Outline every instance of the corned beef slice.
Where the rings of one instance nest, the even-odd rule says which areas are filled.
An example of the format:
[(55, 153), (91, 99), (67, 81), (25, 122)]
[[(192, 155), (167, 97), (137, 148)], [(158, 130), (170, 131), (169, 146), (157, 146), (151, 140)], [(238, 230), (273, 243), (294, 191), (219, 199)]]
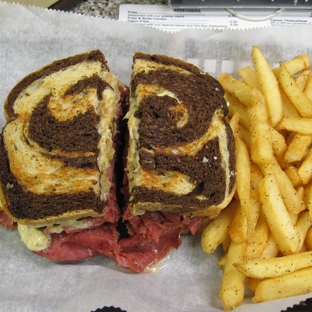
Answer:
[(42, 251), (34, 253), (52, 260), (61, 260), (65, 261), (82, 259), (100, 255), (104, 255), (115, 260), (116, 264), (136, 272), (143, 272), (147, 267), (151, 267), (166, 256), (171, 249), (179, 247), (182, 241), (180, 235), (185, 226), (190, 226), (194, 232), (200, 224), (200, 218), (196, 218), (190, 222), (189, 218), (182, 218), (178, 215), (163, 215), (160, 213), (153, 213), (147, 212), (141, 216), (128, 216), (131, 218), (125, 222), (128, 232), (128, 237), (120, 239), (120, 234), (117, 230), (117, 223), (112, 224), (106, 223), (94, 228), (72, 233), (63, 232), (59, 234), (51, 234), (51, 243), (50, 247)]
[(0, 225), (1, 225), (6, 228), (12, 229), (16, 228), (17, 224), (13, 221), (13, 219), (8, 216), (4, 211), (0, 210)]

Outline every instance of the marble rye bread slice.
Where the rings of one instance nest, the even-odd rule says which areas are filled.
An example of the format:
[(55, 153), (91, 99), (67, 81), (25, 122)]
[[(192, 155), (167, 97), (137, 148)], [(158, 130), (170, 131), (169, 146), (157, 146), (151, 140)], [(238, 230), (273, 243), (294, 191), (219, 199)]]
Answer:
[(120, 214), (116, 199), (116, 185), (114, 173), (118, 127), (118, 121), (121, 116), (121, 84), (116, 76), (109, 70), (104, 55), (99, 51), (92, 51), (54, 62), (29, 75), (23, 79), (12, 89), (4, 105), (4, 111), (7, 122), (1, 134), (0, 154), (1, 190), (0, 194), (1, 206), (5, 213), (18, 223), (39, 227), (70, 220), (74, 221), (81, 218), (106, 216), (107, 221), (114, 222)]
[(219, 213), (232, 199), (235, 187), (235, 162), (234, 139), (231, 129), (225, 119), (228, 113), (227, 104), (224, 98), (224, 92), (220, 84), (211, 76), (189, 63), (163, 55), (151, 55), (138, 52), (133, 56), (133, 69), (130, 87), (130, 106), (126, 117), (128, 121), (129, 140), (126, 158), (126, 169), (129, 191), (129, 204), (131, 212), (138, 215), (148, 211), (161, 211), (166, 213), (183, 214), (195, 216), (213, 216)]

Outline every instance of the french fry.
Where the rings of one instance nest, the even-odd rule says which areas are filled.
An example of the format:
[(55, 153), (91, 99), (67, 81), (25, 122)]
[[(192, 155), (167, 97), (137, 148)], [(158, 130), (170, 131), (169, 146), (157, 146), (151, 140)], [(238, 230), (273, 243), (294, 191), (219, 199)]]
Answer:
[(303, 183), (306, 184), (311, 180), (312, 176), (312, 150), (311, 148), (307, 155), (298, 169), (298, 174)]
[(311, 227), (312, 223), (310, 218), (309, 211), (304, 211), (299, 217), (296, 224), (296, 228), (299, 235), (299, 240), (300, 242), (298, 247), (298, 251), (301, 251), (304, 245), (305, 238), (307, 234), (307, 233)]
[(266, 221), (266, 219), (263, 213), (261, 213), (258, 219), (258, 222), (253, 233), (251, 237), (249, 237), (244, 254), (244, 259), (259, 259), (263, 253), (268, 243), (269, 236), (270, 232), (269, 227)]
[(220, 269), (223, 270), (224, 270), (224, 268), (225, 266), (227, 253), (224, 253), (220, 258), (217, 264)]
[(310, 196), (312, 196), (311, 191), (311, 183), (306, 184), (308, 185), (304, 185), (304, 198), (303, 196), (304, 203), (306, 208), (307, 206), (307, 211), (309, 207), (308, 207), (310, 199)]
[(230, 235), (229, 237), (229, 232), (226, 237), (222, 243), (222, 247), (225, 252), (228, 250), (231, 240)]
[[(312, 222), (312, 188), (310, 185), (307, 189), (307, 206), (309, 213), (310, 219)], [(311, 248), (312, 246), (312, 239), (311, 241)]]
[(258, 87), (258, 83), (256, 75), (254, 71), (250, 66), (246, 66), (246, 67), (239, 69), (238, 70), (239, 75), (240, 75), (245, 83), (250, 86)]
[(278, 245), (281, 252), (285, 255), (289, 254), (293, 254), (297, 252), (299, 244), (299, 236), (297, 231), (292, 222), (281, 196), (277, 180), (273, 174), (269, 176), (265, 176), (258, 186), (259, 194), (262, 205), (263, 212), (268, 220), (268, 224), (275, 240)]
[(268, 109), (270, 119), (272, 127), (274, 127), (279, 124), (279, 123), (283, 117), (283, 109), (281, 96), (280, 94), (277, 80), (270, 66), (262, 52), (257, 46), (254, 46), (251, 54), (253, 63), (255, 70), (256, 75), (259, 86), (265, 98)]
[[(256, 190), (259, 182), (262, 180), (263, 176), (263, 175), (260, 169), (255, 163), (251, 161), (250, 166), (250, 176), (251, 192), (253, 191), (251, 190)], [(257, 195), (258, 197), (258, 194)]]
[(295, 132), (303, 134), (312, 135), (312, 118), (298, 118), (284, 117), (279, 125), (279, 129), (283, 130), (284, 129)]
[(292, 213), (297, 214), (304, 210), (305, 208), (304, 202), (303, 202), (286, 174), (279, 165), (276, 160), (268, 166), (262, 166), (261, 169), (266, 176), (270, 176), (272, 175), (276, 177), (282, 197), (288, 211)]
[(312, 251), (312, 228), (310, 228), (307, 233), (305, 240), (305, 243), (308, 249), (308, 250)]
[(276, 299), (305, 294), (312, 291), (312, 267), (302, 269), (282, 276), (264, 280), (259, 283), (256, 289), (255, 294), (252, 300), (256, 303), (263, 302)]
[(282, 100), (283, 106), (283, 113), (284, 117), (300, 118), (301, 117), (297, 109), (296, 108), (285, 93), (283, 89), (280, 86), (280, 92)]
[(305, 87), (304, 92), (306, 96), (310, 99), (311, 102), (312, 100), (312, 76), (310, 76)]
[(308, 81), (311, 74), (311, 70), (309, 69), (302, 71), (300, 75), (296, 78), (295, 79), (296, 83), (300, 90), (304, 92), (306, 86)]
[(218, 79), (218, 80), (221, 84), (224, 90), (236, 98), (243, 104), (248, 108), (255, 105), (260, 101), (265, 101), (265, 100), (261, 92), (260, 93), (257, 87), (250, 86), (239, 80), (229, 75), (225, 74), (221, 74)]
[(280, 65), (280, 70), (277, 78), (280, 84), (284, 91), (297, 109), (299, 113), (302, 117), (311, 118), (312, 116), (312, 103), (303, 91), (300, 90), (300, 89), (297, 85), (295, 80), (291, 75), (287, 69), (286, 65), (282, 63)]
[(239, 205), (239, 202), (235, 201), (232, 201), (229, 206), (222, 210), (220, 214), (211, 221), (208, 224), (204, 229), (202, 233), (201, 240), (201, 245), (204, 251), (208, 254), (214, 252), (217, 248), (226, 238), (228, 234), (228, 228), (231, 220), (235, 211), (235, 205)]
[(235, 112), (232, 116), (229, 122), (229, 124), (231, 128), (234, 135), (237, 134), (238, 130), (239, 123), (240, 117), (239, 113)]
[(236, 183), (237, 189), (236, 189), (241, 205), (241, 206), (244, 211), (246, 217), (247, 225), (247, 234), (248, 236), (252, 235), (255, 225), (253, 213), (253, 210), (251, 206), (250, 187), (250, 158), (248, 150), (246, 145), (240, 137), (236, 135), (235, 140), (236, 150), (235, 154), (236, 158)]
[(250, 144), (251, 146), (250, 140), (251, 142), (250, 135), (250, 131), (243, 127), (239, 124), (237, 133), (243, 140), (248, 147), (249, 151), (250, 149)]
[(258, 220), (261, 210), (261, 204), (257, 188), (250, 190), (250, 197), (251, 201), (250, 202), (251, 204), (249, 210), (250, 208), (250, 219), (247, 221), (251, 224), (247, 224), (247, 229), (250, 228), (250, 235), (252, 235), (255, 228), (258, 222)]
[(256, 164), (261, 165), (267, 165), (271, 163), (273, 159), (273, 149), (269, 123), (268, 123), (266, 106), (263, 98), (259, 97), (259, 102), (248, 110), (250, 122), (250, 148), (251, 158)]
[(226, 93), (225, 96), (226, 100), (231, 104), (228, 106), (229, 112), (229, 116), (231, 117), (235, 114), (233, 113), (238, 113), (240, 118), (240, 124), (247, 129), (249, 129), (249, 118), (248, 113), (245, 106), (237, 99), (231, 94), (230, 93)]
[(296, 133), (294, 137), (292, 139), (289, 145), (288, 144), (287, 150), (284, 157), (286, 161), (290, 162), (296, 162), (301, 161), (305, 154), (308, 148), (311, 146), (312, 142), (312, 135), (305, 135)]
[(264, 259), (273, 258), (277, 256), (279, 252), (279, 248), (273, 237), (272, 233), (270, 233), (267, 243), (267, 245), (262, 254), (260, 258), (260, 259)]
[(270, 129), (271, 138), (273, 150), (273, 154), (278, 158), (283, 158), (287, 150), (287, 147), (284, 136), (277, 131), (276, 129), (271, 126), (269, 129)]
[(304, 187), (302, 186), (300, 186), (296, 188), (296, 190), (298, 194), (298, 195), (304, 203)]
[[(311, 65), (311, 61), (309, 56), (306, 54), (302, 54), (284, 63), (291, 76), (293, 76), (305, 70), (309, 69)], [(275, 68), (274, 67), (273, 71), (276, 76), (279, 74), (279, 67)]]
[(297, 253), (297, 254), (274, 258), (266, 259), (257, 259), (247, 260), (232, 264), (247, 277), (250, 277), (260, 279), (276, 277), (282, 276), (289, 273), (305, 268), (312, 267), (312, 250), (307, 252)]
[(287, 176), (291, 182), (294, 187), (295, 189), (303, 184), (301, 179), (300, 178), (298, 174), (298, 169), (294, 166), (290, 166), (284, 170)]
[(234, 215), (230, 223), (229, 228), (229, 235), (232, 241), (239, 243), (242, 243), (247, 241), (247, 220), (244, 209), (242, 207), (239, 201), (238, 202), (237, 207), (236, 207)]
[(229, 311), (236, 308), (242, 304), (244, 298), (245, 288), (245, 276), (234, 267), (233, 264), (242, 260), (243, 254), (247, 243), (237, 243), (232, 241), (227, 252), (226, 261), (224, 265), (224, 269), (221, 286), (219, 294), (220, 297), (225, 310), (225, 311)]
[(257, 287), (262, 280), (260, 279), (249, 278), (247, 282), (248, 287), (254, 294), (256, 291)]

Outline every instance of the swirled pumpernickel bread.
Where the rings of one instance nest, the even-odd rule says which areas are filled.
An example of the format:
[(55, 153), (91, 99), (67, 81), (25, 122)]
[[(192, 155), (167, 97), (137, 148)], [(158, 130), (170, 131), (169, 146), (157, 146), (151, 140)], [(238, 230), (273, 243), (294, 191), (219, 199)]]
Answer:
[(107, 220), (113, 222), (119, 219), (119, 209), (116, 202), (114, 168), (116, 149), (117, 122), (121, 115), (120, 90), (121, 84), (115, 75), (109, 71), (104, 55), (99, 51), (92, 51), (54, 62), (27, 76), (14, 87), (8, 96), (4, 106), (7, 123), (1, 134), (0, 157), (2, 194), (1, 198), (2, 208), (14, 221), (23, 224), (40, 226), (84, 217), (107, 216)]
[(196, 67), (184, 61), (161, 55), (150, 55), (142, 53), (136, 53), (133, 58), (133, 70), (130, 88), (130, 107), (126, 117), (128, 119), (129, 141), (127, 156), (127, 177), (129, 185), (130, 207), (133, 214), (141, 214), (145, 211), (156, 211), (197, 216), (214, 216), (230, 202), (234, 192), (235, 182), (235, 158), (233, 134), (225, 119), (228, 112), (223, 90), (220, 84), (208, 74), (201, 71)]

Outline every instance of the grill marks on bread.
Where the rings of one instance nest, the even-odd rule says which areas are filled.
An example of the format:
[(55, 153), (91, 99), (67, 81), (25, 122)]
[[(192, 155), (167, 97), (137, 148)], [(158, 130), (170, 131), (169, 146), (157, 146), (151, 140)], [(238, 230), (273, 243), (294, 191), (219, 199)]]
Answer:
[[(5, 112), (8, 122), (2, 133), (3, 144), (1, 146), (1, 180), (3, 191), (1, 202), (6, 203), (4, 210), (15, 220), (23, 223), (37, 225), (73, 218), (103, 215), (113, 178), (110, 172), (115, 153), (114, 141), (117, 130), (117, 108), (120, 95), (118, 79), (109, 71), (103, 54), (99, 51), (93, 51), (55, 62), (24, 78), (10, 93), (5, 104)], [(100, 165), (97, 159), (105, 159)]]
[(166, 56), (137, 53), (134, 58), (131, 86), (130, 111), (127, 116), (130, 135), (130, 143), (128, 157), (130, 191), (132, 196), (131, 206), (133, 212), (139, 214), (146, 210), (159, 210), (167, 212), (201, 214), (204, 210), (206, 215), (215, 214), (229, 201), (233, 193), (235, 181), (234, 143), (232, 131), (224, 119), (228, 112), (223, 90), (219, 83), (209, 75), (202, 72), (195, 66)]

